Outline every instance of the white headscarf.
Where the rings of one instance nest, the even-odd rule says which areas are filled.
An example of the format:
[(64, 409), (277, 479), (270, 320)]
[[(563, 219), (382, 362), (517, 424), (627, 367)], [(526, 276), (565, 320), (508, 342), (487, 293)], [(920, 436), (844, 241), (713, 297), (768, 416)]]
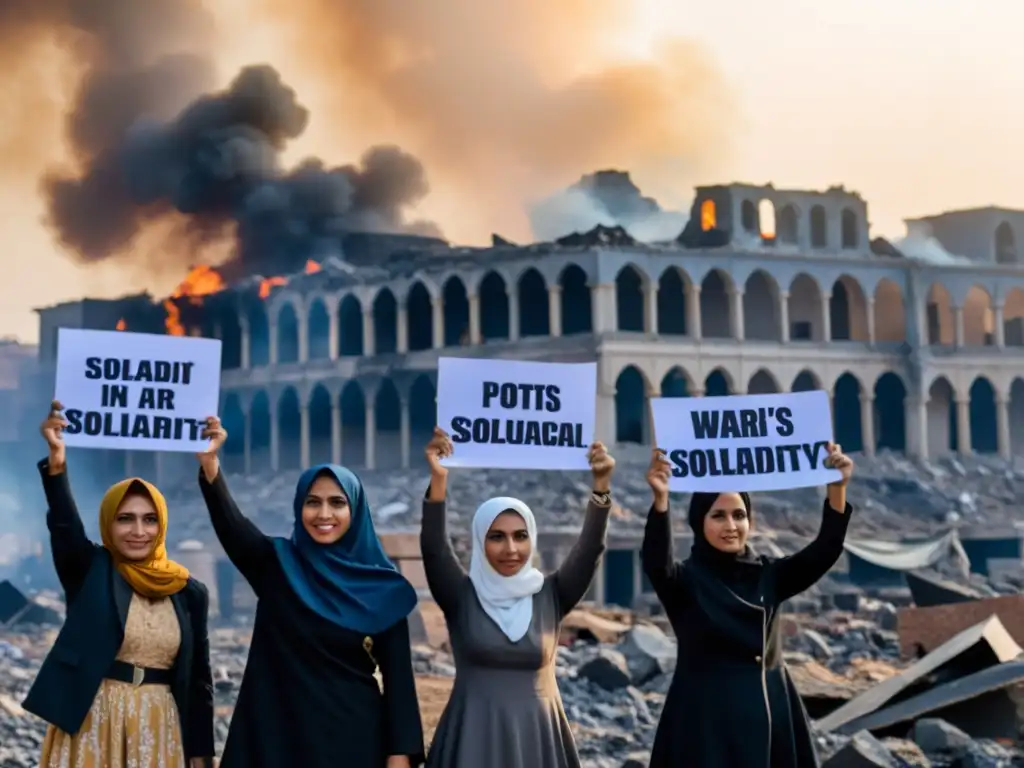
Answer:
[(533, 596), (540, 591), (544, 583), (544, 575), (532, 565), (532, 557), (516, 575), (505, 576), (497, 572), (487, 560), (485, 549), (486, 536), (495, 519), (503, 512), (511, 510), (523, 517), (532, 546), (536, 546), (536, 523), (533, 513), (527, 505), (518, 499), (507, 497), (495, 497), (481, 504), (474, 516), (472, 524), (473, 545), (469, 575), (483, 609), (512, 642), (517, 642), (528, 632), (533, 616)]

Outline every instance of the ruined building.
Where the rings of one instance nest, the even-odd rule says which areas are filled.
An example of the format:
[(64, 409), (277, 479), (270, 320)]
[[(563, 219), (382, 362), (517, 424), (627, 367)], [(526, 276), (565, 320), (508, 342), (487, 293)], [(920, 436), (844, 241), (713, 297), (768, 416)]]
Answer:
[[(639, 245), (623, 231), (608, 227), (551, 243), (518, 246), (497, 238), (493, 248), (456, 248), (435, 239), (355, 234), (342, 238), (333, 256), (318, 255), (299, 276), (255, 277), (225, 289), (209, 269), (165, 303), (144, 296), (115, 301), (84, 301), (40, 310), (40, 376), (52, 377), (57, 326), (193, 333), (220, 337), (224, 343), (222, 416), (231, 434), (226, 460), (248, 472), (289, 468), (327, 459), (357, 467), (406, 466), (433, 429), (437, 357), (444, 354), (600, 363), (598, 431), (603, 440), (645, 442), (647, 398), (826, 389), (832, 397), (837, 440), (850, 451), (890, 449), (926, 458), (951, 451), (1021, 453), (1024, 448), (1024, 278), (1017, 243), (1024, 242), (1024, 212), (990, 209), (949, 213), (907, 223), (949, 258), (914, 257), (883, 241), (870, 241), (867, 203), (842, 187), (813, 193), (737, 184), (698, 188), (689, 224), (675, 242)], [(135, 455), (128, 460), (143, 463), (173, 460)], [(159, 467), (135, 466), (135, 472), (164, 471)], [(43, 380), (36, 392), (52, 391)]]

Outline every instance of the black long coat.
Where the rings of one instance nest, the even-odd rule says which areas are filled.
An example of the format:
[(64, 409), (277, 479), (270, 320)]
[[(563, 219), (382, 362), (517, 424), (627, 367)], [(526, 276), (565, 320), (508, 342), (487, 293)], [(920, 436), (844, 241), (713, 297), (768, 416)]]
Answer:
[(805, 710), (784, 665), (778, 629), (778, 610), (781, 603), (815, 584), (840, 558), (852, 508), (848, 503), (844, 514), (831, 509), (826, 501), (819, 535), (806, 548), (788, 557), (773, 559), (762, 556), (726, 572), (715, 572), (690, 559), (681, 563), (674, 560), (669, 513), (649, 512), (642, 551), (643, 567), (666, 611), (679, 644), (677, 665), (656, 735), (649, 768), (810, 768), (818, 765)]
[[(48, 506), (47, 520), (56, 571), (66, 595), (67, 615), (63, 625), (24, 702), (24, 708), (70, 735), (78, 732), (123, 642), (125, 625), (133, 591), (118, 572), (108, 551), (88, 539), (70, 488), (67, 472), (50, 476), (47, 459), (38, 463)], [(203, 583), (191, 578), (184, 589), (171, 597), (180, 627), (181, 639), (171, 690), (178, 709), (186, 758), (214, 756), (213, 693), (207, 629), (208, 593)]]

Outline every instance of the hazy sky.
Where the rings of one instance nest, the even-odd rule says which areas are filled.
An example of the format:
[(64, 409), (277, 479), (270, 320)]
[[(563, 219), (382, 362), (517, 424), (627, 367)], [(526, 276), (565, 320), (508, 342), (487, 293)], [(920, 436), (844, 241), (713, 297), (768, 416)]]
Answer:
[[(1024, 188), (1019, 170), (1024, 153), (1024, 52), (1018, 34), (1024, 23), (1024, 7), (1001, 0), (775, 0), (771, 3), (737, 0), (697, 3), (672, 0), (631, 0), (636, 14), (607, 44), (606, 56), (644, 58), (668, 35), (685, 37), (703, 44), (726, 79), (729, 99), (735, 101), (735, 115), (728, 126), (729, 152), (716, 147), (713, 162), (675, 174), (636, 172), (638, 184), (671, 206), (688, 204), (694, 184), (729, 182), (774, 183), (777, 187), (822, 188), (838, 183), (861, 193), (868, 202), (873, 234), (894, 237), (903, 235), (902, 218), (949, 209), (993, 204), (1024, 208)], [(114, 296), (130, 288), (169, 289), (170, 276), (159, 282), (112, 268), (78, 269), (62, 254), (41, 222), (43, 210), (35, 190), (40, 171), (58, 158), (59, 121), (30, 127), (38, 135), (55, 137), (50, 157), (0, 170), (0, 205), (3, 211), (7, 273), (0, 283), (0, 333), (35, 341), (37, 328), (32, 308), (88, 294)], [(250, 14), (251, 24), (222, 31), (221, 76), (226, 81), (241, 64), (268, 61), (282, 70), (314, 112), (310, 130), (291, 154), (314, 152), (337, 163), (349, 160), (371, 140), (364, 130), (338, 128), (336, 121), (317, 119), (317, 103), (331, 101), (334, 85), (313, 74), (296, 49), (302, 41), (281, 31), (281, 23)], [(474, 192), (427, 165), (435, 191), (422, 207), (423, 214), (438, 219), (451, 239), (481, 242), (491, 232), (489, 216), (459, 217), (466, 197)], [(221, 18), (238, 17), (244, 0), (216, 0), (215, 9)], [(618, 167), (630, 168), (632, 157), (617, 158)], [(575, 175), (595, 169), (577, 168)]]

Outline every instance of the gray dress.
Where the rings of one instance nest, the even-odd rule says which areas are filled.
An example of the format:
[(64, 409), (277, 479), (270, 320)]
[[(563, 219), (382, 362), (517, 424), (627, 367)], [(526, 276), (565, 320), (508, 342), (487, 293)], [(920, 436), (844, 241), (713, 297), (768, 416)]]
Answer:
[(440, 720), (426, 762), (427, 768), (580, 768), (580, 762), (556, 682), (555, 663), (561, 620), (582, 598), (589, 587), (604, 549), (610, 507), (588, 506), (581, 534), (559, 569), (547, 577), (540, 592), (535, 595), (532, 622), (526, 636), (513, 644), (483, 610), (472, 584), (451, 546), (447, 535), (444, 502), (424, 502), (421, 543), (425, 571), (432, 595), (446, 618), (457, 673), (451, 697)]

